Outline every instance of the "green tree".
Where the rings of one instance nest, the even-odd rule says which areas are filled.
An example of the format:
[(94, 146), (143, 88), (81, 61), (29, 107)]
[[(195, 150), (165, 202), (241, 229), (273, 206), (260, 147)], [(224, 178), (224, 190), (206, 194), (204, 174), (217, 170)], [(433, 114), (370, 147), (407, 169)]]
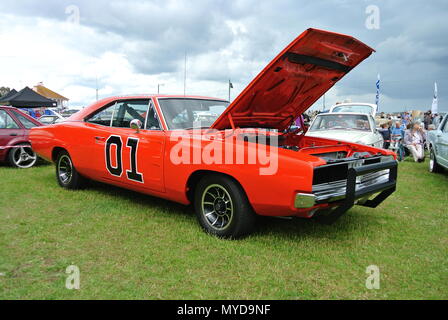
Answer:
[(0, 96), (3, 96), (9, 93), (12, 90), (8, 87), (6, 87), (2, 86), (1, 88), (0, 86)]

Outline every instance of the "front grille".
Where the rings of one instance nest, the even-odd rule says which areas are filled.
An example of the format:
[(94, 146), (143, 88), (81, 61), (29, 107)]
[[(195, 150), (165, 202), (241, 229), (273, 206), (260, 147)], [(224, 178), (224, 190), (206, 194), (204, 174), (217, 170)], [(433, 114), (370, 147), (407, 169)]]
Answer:
[[(347, 177), (349, 168), (372, 164), (391, 160), (386, 157), (376, 157), (374, 158), (357, 160), (345, 163), (333, 164), (315, 168), (314, 173), (312, 191), (316, 198), (316, 202), (323, 201), (335, 201), (344, 198), (346, 194)], [(375, 171), (356, 177), (356, 192), (373, 185), (384, 183), (389, 181), (389, 177), (390, 169)]]
[[(346, 193), (346, 188), (347, 180), (341, 180), (333, 182), (320, 184), (318, 185), (313, 185), (313, 193), (317, 202), (331, 199), (333, 201), (344, 198)], [(375, 172), (362, 175), (357, 177), (356, 182), (356, 191), (359, 191), (365, 188), (375, 184), (380, 184), (389, 181), (389, 175), (390, 169)]]

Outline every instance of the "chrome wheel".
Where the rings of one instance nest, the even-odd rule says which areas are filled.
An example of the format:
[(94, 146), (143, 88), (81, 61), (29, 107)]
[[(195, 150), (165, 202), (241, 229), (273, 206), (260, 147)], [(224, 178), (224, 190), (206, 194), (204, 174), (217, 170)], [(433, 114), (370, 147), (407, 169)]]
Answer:
[(64, 155), (59, 158), (58, 165), (58, 175), (59, 179), (64, 185), (69, 184), (72, 178), (73, 174), (73, 169), (71, 160), (69, 156), (65, 155)]
[(222, 186), (218, 184), (212, 184), (207, 187), (204, 191), (202, 195), (201, 205), (203, 214), (207, 223), (214, 229), (219, 230), (223, 230), (227, 228), (230, 224), (232, 222), (234, 210), (232, 199), (226, 189)]
[(32, 151), (31, 147), (25, 146), (18, 146), (11, 150), (12, 154), (10, 159), (12, 160), (14, 166), (21, 168), (29, 168), (33, 166), (36, 162), (37, 161), (37, 157), (33, 150)]

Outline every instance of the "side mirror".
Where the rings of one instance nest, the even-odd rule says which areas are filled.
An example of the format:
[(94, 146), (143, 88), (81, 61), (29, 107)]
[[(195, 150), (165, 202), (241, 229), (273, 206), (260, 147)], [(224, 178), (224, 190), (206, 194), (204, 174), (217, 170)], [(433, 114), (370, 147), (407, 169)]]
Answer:
[(142, 125), (141, 121), (137, 119), (133, 119), (130, 123), (130, 128), (136, 130), (136, 133), (139, 133), (142, 126)]

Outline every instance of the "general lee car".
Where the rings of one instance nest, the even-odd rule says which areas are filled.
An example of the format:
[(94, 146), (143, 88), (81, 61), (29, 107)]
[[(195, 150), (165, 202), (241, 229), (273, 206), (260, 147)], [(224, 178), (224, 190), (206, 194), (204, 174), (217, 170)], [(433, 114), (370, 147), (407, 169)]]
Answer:
[[(394, 153), (374, 147), (328, 139), (305, 136), (303, 132), (288, 130), (291, 124), (320, 97), (348, 72), (371, 54), (374, 50), (350, 36), (312, 29), (308, 29), (283, 50), (249, 85), (230, 105), (223, 99), (187, 96), (147, 95), (107, 98), (82, 110), (63, 123), (33, 129), (30, 136), (33, 149), (43, 158), (55, 162), (57, 182), (64, 188), (73, 189), (81, 187), (86, 178), (103, 182), (185, 204), (193, 204), (200, 224), (207, 232), (222, 237), (235, 238), (248, 234), (253, 228), (256, 216), (290, 216), (319, 219), (329, 224), (356, 204), (375, 208), (396, 189), (397, 164)], [(251, 156), (264, 153), (263, 162)], [(204, 155), (210, 155), (217, 161), (210, 161)]]

